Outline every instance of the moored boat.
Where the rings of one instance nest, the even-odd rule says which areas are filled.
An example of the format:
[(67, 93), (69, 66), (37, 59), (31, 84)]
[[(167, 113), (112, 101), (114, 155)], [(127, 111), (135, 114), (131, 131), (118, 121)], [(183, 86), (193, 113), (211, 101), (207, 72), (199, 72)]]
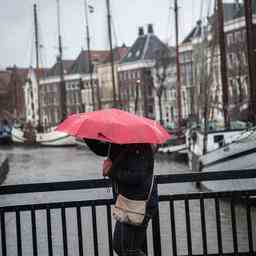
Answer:
[(55, 147), (68, 146), (76, 146), (76, 143), (75, 138), (65, 133), (56, 131), (52, 131), (43, 133), (35, 133), (35, 139), (32, 139), (28, 137), (24, 131), (20, 128), (15, 128), (15, 126), (12, 130), (12, 140), (14, 143), (21, 144), (28, 144), (42, 146), (51, 146)]
[(12, 142), (11, 137), (11, 127), (6, 120), (2, 120), (4, 121), (0, 122), (0, 145), (9, 144)]
[[(209, 172), (221, 170), (229, 171), (233, 170), (237, 170), (256, 169), (256, 128), (254, 128), (249, 130), (242, 133), (238, 136), (231, 142), (226, 144), (219, 148), (199, 157), (199, 171), (203, 171)], [(248, 189), (256, 189), (256, 179), (242, 179), (242, 180), (215, 182), (204, 182), (203, 184), (207, 189), (214, 190), (218, 190), (233, 189), (237, 190)]]

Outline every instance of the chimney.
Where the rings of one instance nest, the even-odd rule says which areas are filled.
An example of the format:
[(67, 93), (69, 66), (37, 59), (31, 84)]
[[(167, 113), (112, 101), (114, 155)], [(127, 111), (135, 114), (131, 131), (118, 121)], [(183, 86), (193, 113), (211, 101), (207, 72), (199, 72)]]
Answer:
[(153, 34), (154, 33), (153, 28), (153, 24), (148, 24), (148, 34)]
[(143, 27), (139, 27), (138, 31), (138, 35), (141, 36), (145, 35), (144, 34), (144, 28)]

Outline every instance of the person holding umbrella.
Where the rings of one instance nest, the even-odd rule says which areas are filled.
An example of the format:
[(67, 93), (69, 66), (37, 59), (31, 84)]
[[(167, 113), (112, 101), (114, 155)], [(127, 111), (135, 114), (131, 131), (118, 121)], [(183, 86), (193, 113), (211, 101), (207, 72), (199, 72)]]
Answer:
[(153, 173), (154, 165), (154, 154), (152, 146), (146, 143), (140, 144), (117, 144), (103, 143), (97, 140), (85, 139), (85, 141), (91, 150), (97, 154), (103, 156), (108, 156), (108, 159), (105, 160), (103, 164), (103, 177), (107, 176), (111, 178), (113, 186), (113, 191), (115, 202), (119, 194), (132, 200), (147, 200), (146, 211), (145, 217), (143, 221), (140, 225), (135, 225), (117, 220), (115, 227), (113, 239), (113, 247), (118, 255), (132, 256), (133, 255), (147, 255), (146, 232), (149, 220), (154, 216), (158, 206), (158, 198), (156, 184), (154, 181)]
[(101, 156), (108, 156), (103, 165), (103, 177), (109, 177), (112, 181), (115, 204), (113, 212), (116, 223), (113, 240), (113, 248), (119, 256), (140, 256), (147, 255), (146, 236), (146, 232), (149, 220), (154, 216), (158, 206), (158, 200), (157, 189), (153, 174), (154, 164), (154, 151), (152, 145), (160, 145), (170, 138), (170, 134), (157, 122), (153, 120), (135, 115), (128, 112), (117, 109), (106, 109), (97, 111), (72, 115), (58, 126), (56, 130), (84, 139), (87, 144), (92, 151)]

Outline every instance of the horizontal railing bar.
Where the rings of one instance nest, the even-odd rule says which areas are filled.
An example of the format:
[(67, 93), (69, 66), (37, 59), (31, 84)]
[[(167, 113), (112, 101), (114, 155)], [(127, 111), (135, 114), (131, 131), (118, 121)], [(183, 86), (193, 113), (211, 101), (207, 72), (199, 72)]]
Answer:
[(32, 193), (45, 192), (58, 191), (75, 190), (90, 189), (103, 188), (110, 187), (111, 183), (109, 179), (93, 179), (89, 180), (84, 180), (72, 181), (62, 182), (42, 183), (26, 184), (14, 185), (0, 186), (0, 194), (8, 194), (27, 193)]
[(220, 198), (237, 197), (241, 196), (239, 197), (255, 196), (256, 194), (256, 190), (254, 189), (252, 190), (246, 190), (236, 191), (238, 190), (230, 191), (210, 192), (192, 192), (184, 194), (180, 194), (160, 195), (159, 197), (159, 201), (182, 200), (189, 199), (191, 200), (196, 199), (202, 199), (200, 198), (209, 199)]
[[(222, 254), (221, 255), (222, 256), (234, 256), (234, 255), (238, 256), (242, 255), (240, 256), (248, 256), (246, 255), (250, 256), (255, 255), (248, 252), (241, 252), (236, 254), (232, 253), (224, 253)], [(208, 254), (191, 254), (191, 256), (206, 256), (204, 255), (211, 256), (220, 256), (220, 255), (221, 254), (214, 254), (206, 253)], [(178, 256), (190, 256), (187, 254), (181, 254)]]
[[(0, 194), (6, 194), (29, 193), (47, 192), (56, 191), (76, 190), (89, 189), (93, 189), (110, 187), (112, 182), (108, 179), (92, 179), (90, 180), (83, 180), (63, 182), (41, 183), (30, 184), (10, 185), (0, 187)], [(156, 179), (158, 184), (178, 183), (193, 182), (222, 180), (235, 179), (256, 178), (256, 169), (251, 169), (249, 170), (240, 170), (208, 172), (203, 172), (185, 173), (162, 175), (156, 175)]]
[(114, 204), (114, 200), (112, 199), (99, 199), (95, 200), (77, 201), (64, 202), (46, 203), (34, 204), (26, 205), (22, 205), (8, 206), (0, 207), (0, 212), (6, 212), (21, 211), (40, 210), (51, 209), (64, 208), (83, 207), (87, 207), (95, 205), (96, 206), (104, 206), (108, 204)]
[[(108, 204), (114, 204), (114, 199), (97, 199), (95, 200), (74, 201), (62, 202), (45, 203), (35, 204), (24, 205), (6, 206), (0, 207), (0, 212), (10, 212), (18, 210), (19, 211), (38, 210), (49, 209), (53, 209), (65, 207), (65, 208), (80, 207), (86, 207), (95, 205), (96, 206), (104, 206)], [(252, 190), (231, 191), (211, 192), (193, 192), (185, 194), (181, 194), (159, 195), (159, 201), (172, 201), (183, 200), (187, 199), (192, 200), (204, 198), (204, 199), (225, 198), (233, 198), (235, 199), (241, 197), (245, 197), (256, 196), (256, 189)]]
[(158, 184), (175, 183), (197, 182), (206, 181), (228, 180), (229, 179), (239, 179), (256, 178), (256, 169), (250, 169), (246, 170), (237, 170), (221, 171), (203, 172), (181, 173), (177, 174), (165, 175), (159, 175), (156, 177)]

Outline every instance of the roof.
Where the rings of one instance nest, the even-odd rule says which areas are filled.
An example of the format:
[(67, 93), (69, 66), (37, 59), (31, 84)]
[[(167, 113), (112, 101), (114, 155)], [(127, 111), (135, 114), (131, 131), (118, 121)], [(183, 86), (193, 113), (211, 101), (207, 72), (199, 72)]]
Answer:
[(196, 25), (184, 39), (182, 42), (182, 43), (186, 43), (191, 42), (194, 38), (201, 37), (202, 33), (202, 28), (201, 24), (202, 24), (201, 20), (198, 20), (196, 24)]
[(224, 22), (230, 21), (231, 20), (238, 17), (237, 16), (237, 15), (240, 10), (242, 6), (241, 4), (237, 5), (236, 3), (224, 3), (223, 6), (224, 18)]
[[(60, 75), (60, 64), (61, 63), (57, 62), (53, 65), (54, 66), (47, 71), (47, 76), (56, 76)], [(64, 74), (69, 72), (69, 71), (71, 67), (74, 62), (73, 60), (62, 60), (63, 64)]]
[[(243, 4), (239, 3), (238, 9), (236, 14), (235, 18), (238, 18), (244, 16), (244, 8)], [(256, 0), (252, 0), (252, 10), (253, 14), (256, 14)]]
[(153, 33), (149, 33), (145, 35), (139, 35), (135, 42), (134, 43), (129, 50), (125, 57), (123, 58), (122, 63), (133, 62), (141, 60), (150, 60), (154, 59), (155, 53), (155, 51), (162, 49), (169, 51), (167, 46), (155, 35)]
[[(115, 62), (119, 62), (122, 61), (122, 60), (126, 55), (129, 49), (127, 46), (124, 45), (120, 47), (115, 47), (117, 48), (113, 49), (114, 60)], [(110, 56), (110, 51), (107, 57), (104, 61), (104, 63), (110, 62), (111, 61)]]
[[(225, 22), (229, 21), (236, 18), (243, 16), (243, 6), (242, 4), (230, 3), (223, 3), (224, 21)], [(202, 28), (206, 29), (205, 26), (202, 27), (202, 23), (201, 20), (198, 20), (196, 24), (184, 39), (182, 43), (186, 43), (191, 42), (194, 38), (201, 37), (202, 33)], [(254, 8), (256, 11), (256, 0), (252, 0), (254, 1)], [(213, 16), (212, 16), (209, 18), (213, 18)]]
[(128, 47), (124, 44), (120, 47), (115, 48), (115, 52), (117, 53), (117, 56), (115, 56), (115, 60), (121, 61), (119, 60), (121, 60), (125, 57), (129, 50), (129, 47)]
[(19, 79), (25, 81), (27, 77), (29, 70), (29, 68), (22, 68), (15, 66), (11, 67), (8, 67), (6, 70), (10, 72), (10, 73), (14, 75)]
[[(75, 60), (70, 68), (69, 73), (89, 73), (89, 56), (88, 51), (82, 50), (76, 60)], [(109, 51), (103, 50), (95, 50), (91, 51), (91, 59), (93, 64), (101, 63), (105, 61), (108, 57), (109, 55)]]
[(49, 68), (38, 68), (40, 69), (35, 69), (36, 75), (39, 79), (42, 78), (44, 78), (46, 75), (47, 77), (47, 75), (50, 70)]

